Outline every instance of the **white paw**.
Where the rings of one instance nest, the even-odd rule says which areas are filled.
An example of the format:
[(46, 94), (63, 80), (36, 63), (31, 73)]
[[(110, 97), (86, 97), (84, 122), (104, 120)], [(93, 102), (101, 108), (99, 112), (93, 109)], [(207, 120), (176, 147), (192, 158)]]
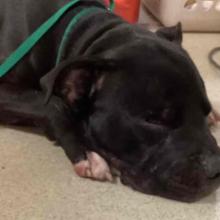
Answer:
[(218, 111), (217, 113), (217, 111), (213, 109), (209, 115), (208, 116), (208, 122), (209, 126), (216, 126), (217, 124), (220, 120), (220, 115)]
[(103, 181), (113, 181), (113, 177), (111, 173), (110, 169), (107, 163), (101, 156), (94, 152), (88, 152), (87, 155), (87, 160), (85, 160), (81, 161), (76, 164), (74, 164), (74, 169), (77, 174), (82, 177), (89, 178), (96, 180)]

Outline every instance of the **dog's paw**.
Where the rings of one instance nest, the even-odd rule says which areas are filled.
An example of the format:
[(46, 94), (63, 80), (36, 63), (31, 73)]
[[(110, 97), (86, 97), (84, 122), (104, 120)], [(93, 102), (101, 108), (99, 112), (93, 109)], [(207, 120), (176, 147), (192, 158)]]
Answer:
[(213, 109), (209, 115), (208, 116), (208, 122), (209, 126), (216, 126), (219, 121), (220, 123), (220, 113)]
[(112, 182), (113, 181), (113, 177), (109, 167), (107, 163), (101, 156), (94, 152), (88, 152), (87, 155), (87, 160), (83, 160), (75, 164), (74, 165), (74, 169), (75, 171), (80, 177), (89, 178), (100, 181), (108, 181)]

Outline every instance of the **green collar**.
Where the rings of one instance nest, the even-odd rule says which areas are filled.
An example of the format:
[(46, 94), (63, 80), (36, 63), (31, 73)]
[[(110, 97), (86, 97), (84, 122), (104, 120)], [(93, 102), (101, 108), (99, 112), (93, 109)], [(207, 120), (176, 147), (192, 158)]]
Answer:
[[(58, 50), (58, 53), (56, 61), (56, 65), (58, 65), (60, 63), (64, 49), (65, 46), (73, 29), (76, 24), (81, 18), (90, 14), (96, 11), (102, 9), (99, 7), (90, 7), (82, 10), (76, 15), (75, 15), (69, 23), (66, 29), (62, 38), (61, 43)], [(104, 8), (103, 10), (105, 10)]]
[[(0, 77), (2, 77), (8, 73), (25, 55), (31, 51), (31, 50), (46, 33), (54, 26), (67, 11), (69, 9), (77, 4), (81, 0), (72, 0), (60, 9), (45, 22), (20, 45), (0, 66)], [(65, 31), (58, 53), (58, 57), (57, 58), (56, 63), (59, 63), (61, 56), (62, 51), (68, 35), (73, 27), (81, 17), (82, 17), (89, 14), (95, 10), (99, 7), (91, 7), (89, 8), (84, 9), (72, 19), (67, 28)], [(110, 0), (110, 10), (112, 11), (114, 8), (114, 0)]]

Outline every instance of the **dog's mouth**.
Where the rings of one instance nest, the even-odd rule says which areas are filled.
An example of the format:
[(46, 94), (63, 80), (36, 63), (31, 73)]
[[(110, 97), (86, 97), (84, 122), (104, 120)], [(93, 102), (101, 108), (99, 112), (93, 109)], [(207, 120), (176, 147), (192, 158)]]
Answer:
[(205, 187), (203, 188), (193, 188), (186, 185), (176, 182), (171, 181), (167, 184), (169, 185), (168, 190), (169, 193), (173, 200), (174, 199), (189, 202), (194, 201), (198, 199), (203, 196), (202, 194), (206, 191)]
[(122, 183), (134, 189), (143, 193), (148, 194), (154, 195), (170, 199), (183, 202), (194, 202), (199, 200), (207, 196), (216, 190), (220, 183), (220, 179), (212, 180), (208, 179), (203, 171), (204, 170), (197, 170), (187, 176), (186, 174), (180, 178), (174, 175), (170, 175), (170, 177), (166, 179), (161, 179), (156, 175), (151, 175), (147, 176), (143, 174), (139, 173), (131, 169), (129, 170), (127, 169), (121, 172), (120, 178)]
[(182, 183), (176, 182), (177, 181), (171, 179), (167, 182), (163, 182), (155, 181), (155, 178), (151, 178), (143, 180), (143, 178), (139, 178), (122, 174), (121, 179), (122, 183), (136, 190), (146, 194), (156, 195), (162, 197), (178, 201), (185, 202), (194, 202), (209, 194), (212, 190), (208, 186), (204, 184), (204, 185), (197, 188)]
[(174, 181), (171, 180), (167, 183), (166, 188), (166, 192), (162, 192), (158, 195), (161, 196), (171, 199), (184, 202), (194, 202), (199, 200), (207, 196), (216, 190), (219, 184), (219, 181), (215, 181), (211, 182), (207, 181), (208, 182), (203, 182), (198, 188), (187, 185)]
[(117, 175), (120, 179), (123, 184), (128, 186), (136, 190), (145, 194), (155, 195), (158, 196), (178, 201), (185, 202), (194, 202), (199, 200), (216, 190), (220, 183), (220, 178), (214, 179), (216, 180), (207, 179), (205, 175), (202, 171), (197, 171), (190, 176), (185, 175), (181, 178), (178, 178), (174, 175), (170, 175), (170, 178), (164, 179), (162, 180), (156, 176), (152, 175), (147, 176), (140, 173), (131, 166), (123, 161), (117, 158), (113, 155), (109, 156), (109, 153), (104, 152), (99, 152), (111, 165), (117, 172)]

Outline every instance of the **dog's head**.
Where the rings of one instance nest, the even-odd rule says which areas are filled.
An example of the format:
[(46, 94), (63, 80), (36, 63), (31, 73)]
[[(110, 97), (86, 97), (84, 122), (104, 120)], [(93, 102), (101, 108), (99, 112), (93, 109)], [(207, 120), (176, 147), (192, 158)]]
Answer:
[(41, 82), (49, 97), (53, 91), (64, 98), (73, 108), (80, 109), (79, 114), (85, 113), (86, 119), (85, 133), (91, 145), (96, 149), (102, 149), (106, 154), (113, 155), (121, 163), (118, 167), (121, 172), (121, 179), (123, 183), (145, 193), (153, 194), (184, 201), (194, 201), (214, 190), (220, 182), (220, 151), (215, 140), (211, 134), (206, 121), (207, 117), (211, 110), (210, 104), (207, 97), (204, 84), (194, 64), (185, 50), (181, 48), (182, 35), (180, 25), (172, 28), (164, 28), (155, 33), (151, 33), (139, 30), (137, 39), (115, 51), (110, 51), (104, 59), (94, 58), (82, 59), (75, 61), (66, 61), (53, 71), (44, 77)]

